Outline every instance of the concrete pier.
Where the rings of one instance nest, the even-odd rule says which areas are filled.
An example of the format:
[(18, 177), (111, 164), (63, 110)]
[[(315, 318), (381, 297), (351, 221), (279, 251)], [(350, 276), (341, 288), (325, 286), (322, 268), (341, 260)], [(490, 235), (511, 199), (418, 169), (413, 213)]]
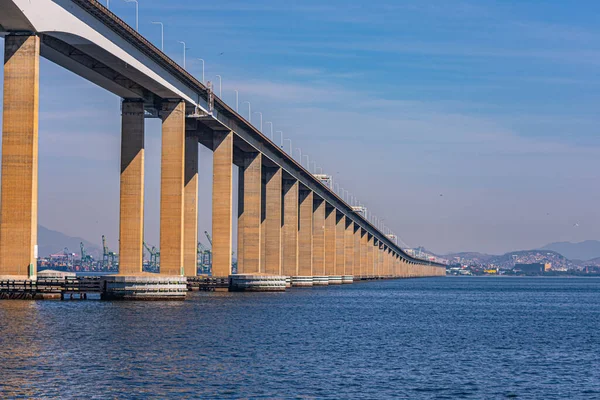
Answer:
[(198, 272), (198, 176), (199, 148), (198, 139), (195, 134), (186, 132), (185, 143), (185, 159), (184, 182), (184, 229), (183, 252), (183, 258), (184, 276), (196, 276)]
[(353, 276), (354, 274), (354, 254), (355, 250), (354, 229), (354, 223), (347, 219), (346, 224), (344, 238), (344, 246), (345, 252), (344, 269), (342, 282), (346, 284), (353, 283), (353, 279), (351, 280), (344, 277)]
[(291, 277), (298, 275), (298, 229), (299, 185), (298, 181), (285, 179), (283, 186), (283, 216), (282, 239), (283, 244), (282, 255), (282, 275)]
[(143, 102), (136, 100), (123, 100), (122, 105), (121, 165), (120, 184), (120, 214), (119, 237), (119, 275), (137, 274), (142, 273), (144, 212), (144, 123), (144, 107)]
[[(324, 260), (325, 275), (330, 277), (335, 276), (336, 268), (336, 212), (335, 208), (326, 203), (325, 214), (325, 227), (324, 231), (325, 251), (325, 262)], [(331, 282), (331, 278), (327, 281)]]
[(282, 168), (271, 168), (266, 171), (265, 176), (265, 203), (263, 227), (265, 231), (264, 234), (264, 269), (266, 274), (282, 275), (282, 192)]
[(213, 182), (212, 205), (212, 230), (213, 236), (212, 251), (212, 275), (215, 277), (229, 277), (231, 274), (232, 256), (232, 208), (233, 202), (232, 198), (233, 182), (233, 132), (224, 133), (220, 132), (213, 136)]
[(38, 124), (39, 102), (39, 72), (40, 38), (35, 35), (19, 35), (5, 36), (4, 63), (4, 86), (3, 97), (1, 191), (0, 212), (0, 278), (35, 279), (37, 266), (34, 251), (37, 241), (38, 169)]
[(325, 256), (326, 252), (325, 237), (326, 203), (322, 199), (314, 197), (313, 225), (313, 264), (312, 268), (313, 280), (313, 285), (318, 286), (328, 286), (328, 273), (325, 266)]
[[(339, 281), (341, 285), (342, 278), (345, 272), (346, 251), (345, 253), (346, 218), (342, 213), (337, 213), (336, 220), (336, 263), (335, 272), (332, 276), (336, 278), (340, 277)], [(330, 284), (337, 284), (338, 279), (334, 279)]]
[(262, 187), (262, 155), (259, 153), (245, 153), (243, 161), (243, 166), (240, 170), (239, 179), (240, 195), (238, 203), (238, 274), (257, 274), (261, 273), (261, 244), (262, 246), (261, 225)]
[(299, 200), (299, 218), (298, 241), (298, 271), (296, 276), (292, 276), (292, 286), (300, 286), (305, 287), (312, 286), (313, 266), (313, 191), (301, 190)]
[(184, 202), (185, 118), (185, 103), (181, 101), (164, 101), (161, 108), (162, 130), (161, 180), (160, 225), (160, 274), (168, 276), (183, 275)]

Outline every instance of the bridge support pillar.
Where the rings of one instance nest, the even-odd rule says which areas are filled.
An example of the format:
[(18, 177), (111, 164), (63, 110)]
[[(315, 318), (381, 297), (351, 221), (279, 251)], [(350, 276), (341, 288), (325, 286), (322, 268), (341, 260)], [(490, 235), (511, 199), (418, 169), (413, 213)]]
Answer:
[(335, 273), (332, 280), (330, 280), (330, 284), (342, 284), (343, 278), (345, 271), (345, 235), (346, 219), (345, 215), (341, 213), (336, 210), (336, 243), (335, 248), (336, 256)]
[(257, 274), (261, 272), (261, 253), (261, 216), (262, 194), (262, 157), (261, 153), (249, 153), (244, 155), (243, 165), (240, 171), (239, 179), (240, 193), (238, 200), (238, 274)]
[(346, 218), (344, 241), (345, 256), (344, 263), (344, 270), (343, 274), (342, 283), (346, 284), (353, 283), (354, 267), (354, 222), (348, 218)]
[(142, 273), (143, 251), (144, 209), (144, 107), (143, 101), (125, 99), (122, 103), (121, 169), (120, 182), (120, 214), (119, 237), (119, 275), (130, 275)]
[(185, 159), (185, 103), (181, 101), (164, 101), (161, 108), (162, 128), (161, 173), (160, 231), (160, 274), (172, 276), (183, 275), (184, 223), (184, 181)]
[(369, 273), (368, 262), (368, 235), (367, 231), (361, 229), (361, 244), (360, 242), (361, 250), (361, 274), (362, 278), (368, 278)]
[(268, 169), (265, 174), (265, 206), (264, 213), (265, 213), (263, 225), (265, 229), (264, 236), (264, 270), (267, 274), (282, 275), (282, 168)]
[(34, 35), (7, 35), (5, 39), (4, 64), (4, 77), (2, 139), (1, 193), (0, 212), (0, 276), (15, 279), (35, 279), (37, 274), (35, 251), (37, 239), (38, 166), (38, 123), (39, 101), (39, 70), (40, 38)]
[(374, 246), (374, 238), (372, 235), (368, 234), (369, 237), (367, 241), (367, 262), (368, 274), (370, 278), (374, 278), (376, 274), (375, 273), (375, 269)]
[(292, 276), (292, 286), (308, 287), (313, 286), (313, 198), (313, 192), (309, 190), (302, 190), (300, 193), (299, 218), (298, 245), (298, 271), (296, 276)]
[(212, 205), (212, 277), (225, 278), (231, 274), (232, 256), (232, 225), (233, 155), (233, 133), (229, 132), (225, 134), (219, 133), (215, 133), (213, 146), (214, 150), (213, 157), (213, 182)]
[(326, 208), (326, 202), (322, 199), (318, 198), (314, 198), (313, 227), (313, 263), (312, 267), (313, 281), (313, 286), (324, 286), (328, 285), (329, 277), (325, 270), (325, 230)]
[(358, 280), (362, 277), (361, 260), (361, 230), (362, 230), (358, 224), (354, 224), (354, 271), (353, 276), (354, 274), (354, 280)]
[(298, 276), (298, 216), (299, 194), (299, 185), (298, 181), (293, 181), (285, 180), (283, 187), (283, 210), (284, 208), (282, 235), (283, 248), (282, 261), (282, 271), (284, 276), (289, 277)]
[[(334, 284), (336, 267), (336, 209), (325, 202), (325, 219), (324, 223), (325, 227), (324, 232), (324, 261), (325, 275), (328, 276), (328, 284)], [(341, 282), (341, 277), (339, 279)]]
[(183, 256), (184, 276), (196, 276), (198, 272), (198, 164), (199, 148), (198, 139), (195, 134), (187, 133), (185, 139), (185, 160), (184, 183), (184, 235)]

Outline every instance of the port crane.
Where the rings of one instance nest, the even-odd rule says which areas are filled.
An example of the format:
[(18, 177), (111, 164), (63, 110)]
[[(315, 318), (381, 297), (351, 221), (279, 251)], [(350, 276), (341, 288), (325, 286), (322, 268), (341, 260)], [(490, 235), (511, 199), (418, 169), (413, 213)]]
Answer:
[(211, 254), (211, 250), (205, 246), (200, 242), (198, 242), (198, 251), (197, 249), (198, 257), (198, 261), (201, 273), (206, 274), (210, 273), (211, 269), (211, 263), (212, 259)]
[(102, 265), (103, 269), (110, 269), (116, 265), (116, 258), (117, 254), (114, 252), (109, 250), (108, 246), (107, 245), (105, 235), (102, 235), (103, 255)]
[(157, 271), (158, 270), (160, 253), (156, 248), (155, 246), (149, 247), (147, 243), (144, 240), (143, 244), (147, 252), (149, 253), (150, 257), (150, 267), (153, 271)]
[(93, 258), (92, 256), (87, 254), (85, 248), (84, 243), (82, 242), (80, 242), (81, 260), (81, 264), (82, 268), (84, 265), (90, 265), (93, 260)]

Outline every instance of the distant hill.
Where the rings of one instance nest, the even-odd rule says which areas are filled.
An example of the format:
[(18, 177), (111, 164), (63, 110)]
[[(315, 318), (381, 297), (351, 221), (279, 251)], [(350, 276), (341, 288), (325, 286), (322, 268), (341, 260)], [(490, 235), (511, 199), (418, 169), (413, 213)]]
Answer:
[(38, 225), (38, 255), (40, 258), (49, 256), (50, 254), (61, 253), (65, 247), (68, 248), (69, 252), (79, 254), (80, 252), (80, 242), (83, 242), (87, 253), (91, 255), (96, 259), (101, 258), (102, 254), (102, 248), (78, 237), (71, 237), (57, 231), (51, 230), (40, 225)]
[(600, 241), (594, 240), (587, 240), (579, 243), (561, 242), (551, 243), (541, 248), (543, 250), (549, 250), (557, 252), (569, 259), (574, 260), (589, 260), (600, 257)]

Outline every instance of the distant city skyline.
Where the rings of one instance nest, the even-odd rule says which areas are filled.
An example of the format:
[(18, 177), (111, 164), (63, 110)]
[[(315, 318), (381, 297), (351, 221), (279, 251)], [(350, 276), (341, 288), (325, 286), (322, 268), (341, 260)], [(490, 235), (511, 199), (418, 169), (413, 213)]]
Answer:
[[(595, 105), (597, 98), (600, 29), (596, 27), (600, 4), (584, 0), (576, 7), (557, 0), (542, 3), (478, 1), (389, 1), (329, 2), (305, 1), (300, 4), (261, 0), (252, 2), (222, 1), (215, 5), (179, 0), (167, 3), (151, 0), (139, 4), (139, 32), (160, 47), (160, 27), (151, 21), (164, 22), (164, 51), (177, 62), (184, 63), (180, 41), (187, 42), (186, 68), (200, 79), (204, 59), (206, 81), (222, 75), (222, 98), (235, 107), (235, 89), (239, 91), (239, 104), (250, 100), (253, 111), (258, 111), (298, 147), (375, 214), (410, 247), (423, 246), (435, 252), (478, 251), (495, 254), (539, 247), (552, 242), (600, 239), (598, 167), (600, 139)], [(119, 98), (43, 59), (40, 70), (40, 153), (39, 223), (49, 228), (96, 243), (104, 233), (111, 248), (118, 248), (120, 109)], [(145, 240), (158, 246), (160, 177), (160, 121), (147, 118)], [(211, 230), (211, 211), (212, 153), (200, 145), (199, 231)], [(123, 2), (110, 2), (111, 11), (135, 27), (134, 8)]]

